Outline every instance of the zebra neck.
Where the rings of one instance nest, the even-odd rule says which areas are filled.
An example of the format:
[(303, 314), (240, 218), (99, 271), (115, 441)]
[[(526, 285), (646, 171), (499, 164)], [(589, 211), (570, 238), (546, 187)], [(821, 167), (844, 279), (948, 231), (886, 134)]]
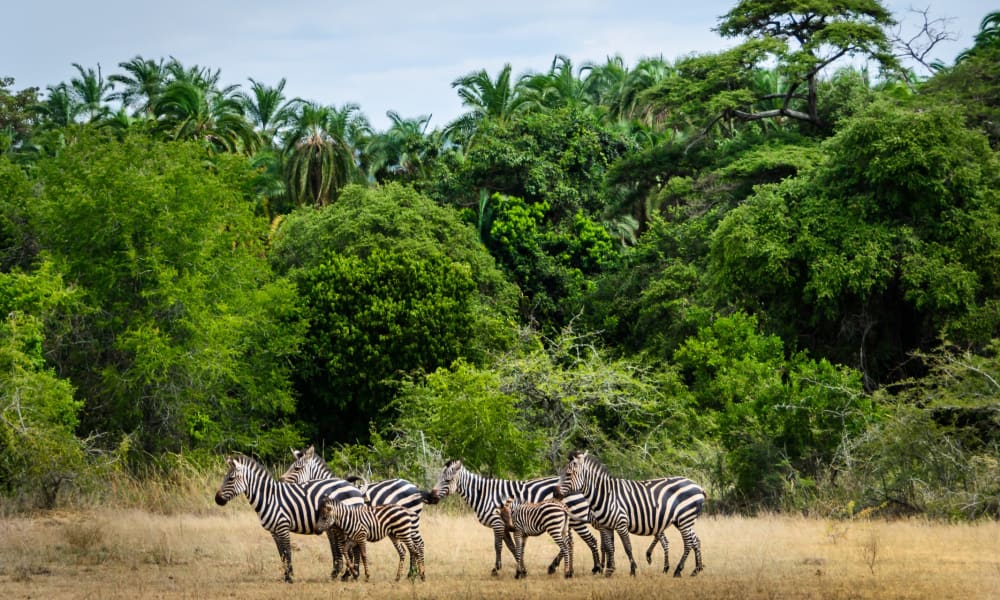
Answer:
[(246, 494), (248, 500), (258, 514), (262, 512), (266, 500), (275, 496), (277, 491), (278, 483), (269, 474), (255, 471), (248, 482), (248, 487)]

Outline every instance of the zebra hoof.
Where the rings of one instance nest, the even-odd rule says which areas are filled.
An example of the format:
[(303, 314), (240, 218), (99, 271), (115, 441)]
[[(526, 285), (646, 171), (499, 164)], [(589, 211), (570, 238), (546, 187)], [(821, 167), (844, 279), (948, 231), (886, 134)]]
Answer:
[(703, 570), (703, 567), (697, 567), (692, 571), (691, 575), (692, 577), (695, 576)]
[(499, 575), (499, 569), (495, 568), (491, 570), (491, 576), (496, 577)]
[(571, 571), (569, 572), (567, 572), (564, 576), (565, 579), (573, 578), (573, 572)]
[(652, 564), (652, 553), (647, 553), (646, 556), (647, 564)]
[(599, 574), (603, 571), (602, 567), (595, 565), (592, 569), (592, 574)]
[(556, 572), (557, 568), (558, 567), (554, 565), (550, 565), (548, 568), (548, 574), (552, 575), (553, 574)]

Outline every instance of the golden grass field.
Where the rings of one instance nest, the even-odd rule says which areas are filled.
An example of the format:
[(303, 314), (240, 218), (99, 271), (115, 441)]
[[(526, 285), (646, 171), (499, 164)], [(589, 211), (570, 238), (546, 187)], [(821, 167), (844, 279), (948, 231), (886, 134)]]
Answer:
[[(629, 577), (627, 560), (618, 545), (618, 571), (611, 579), (590, 575), (592, 560), (584, 544), (575, 538), (576, 576), (570, 581), (545, 571), (557, 548), (550, 538), (531, 538), (526, 551), (527, 579), (513, 580), (513, 559), (505, 549), (503, 573), (497, 578), (489, 575), (493, 560), (492, 535), (469, 514), (444, 505), (428, 507), (421, 522), (426, 544), (427, 582), (393, 581), (397, 557), (388, 541), (370, 546), (371, 582), (330, 581), (331, 559), (326, 537), (293, 535), (295, 584), (283, 584), (280, 561), (270, 535), (259, 526), (254, 511), (242, 497), (223, 508), (207, 506), (190, 513), (152, 514), (138, 510), (93, 510), (0, 518), (0, 597), (7, 598), (462, 598), (739, 598), (1000, 598), (1000, 522), (950, 525), (916, 520), (890, 521), (833, 521), (782, 516), (750, 518), (703, 516), (696, 527), (702, 540), (706, 569), (697, 577), (675, 578), (661, 574), (662, 552), (656, 549), (652, 567), (642, 557), (650, 537), (633, 538), (639, 569), (636, 577)], [(672, 564), (680, 557), (681, 542), (678, 533), (670, 530)], [(692, 556), (685, 571), (694, 567)]]

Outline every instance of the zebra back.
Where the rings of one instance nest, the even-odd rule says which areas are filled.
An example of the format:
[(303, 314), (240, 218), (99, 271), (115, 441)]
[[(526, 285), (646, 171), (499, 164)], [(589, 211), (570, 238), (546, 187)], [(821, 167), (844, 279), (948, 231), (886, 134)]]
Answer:
[(366, 504), (344, 504), (330, 497), (323, 497), (317, 516), (317, 529), (321, 532), (331, 527), (335, 527), (343, 531), (346, 537), (357, 541), (363, 538), (374, 543), (387, 535), (404, 540), (419, 540), (419, 516), (413, 511), (397, 504), (373, 506)]
[(570, 516), (568, 507), (558, 499), (552, 498), (539, 502), (520, 502), (510, 498), (497, 511), (509, 530), (515, 530), (529, 536), (535, 536), (553, 530), (558, 530), (568, 537)]
[[(559, 481), (559, 477), (548, 477), (529, 480), (510, 480), (489, 478), (475, 473), (464, 468), (461, 460), (450, 460), (444, 467), (435, 486), (430, 493), (440, 498), (455, 493), (463, 497), (476, 514), (479, 521), (484, 525), (490, 526), (498, 516), (495, 510), (509, 498), (522, 502), (539, 502), (554, 497)], [(575, 522), (586, 523), (590, 522), (590, 503), (583, 494), (573, 493), (561, 499), (569, 511), (571, 517)]]
[[(397, 478), (380, 481), (369, 484), (359, 477), (353, 476), (345, 479), (354, 485), (359, 481), (364, 482), (359, 487), (364, 495), (365, 501), (374, 506), (389, 504), (400, 504), (420, 515), (424, 503), (433, 504), (438, 500), (429, 492), (422, 490), (414, 484), (404, 479)], [(292, 450), (296, 459), (279, 479), (304, 484), (312, 480), (336, 478), (329, 466), (315, 451), (313, 445), (302, 451)]]

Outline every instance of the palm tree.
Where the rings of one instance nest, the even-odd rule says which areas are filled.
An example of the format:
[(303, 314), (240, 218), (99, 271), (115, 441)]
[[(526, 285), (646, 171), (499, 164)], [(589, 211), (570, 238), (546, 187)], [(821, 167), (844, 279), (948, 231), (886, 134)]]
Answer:
[(551, 110), (561, 108), (587, 108), (591, 106), (584, 84), (574, 73), (572, 63), (568, 57), (561, 55), (555, 55), (548, 74), (527, 74), (522, 77), (519, 83), (522, 90), (522, 95), (525, 106), (529, 109)]
[(974, 46), (961, 52), (956, 58), (956, 64), (964, 61), (989, 48), (995, 48), (1000, 46), (1000, 11), (994, 11), (987, 14), (982, 20), (980, 24), (980, 30), (974, 39)]
[(82, 109), (81, 105), (75, 101), (73, 94), (66, 82), (47, 87), (48, 94), (44, 101), (36, 108), (41, 117), (43, 127), (63, 127), (75, 122)]
[(432, 116), (426, 115), (410, 119), (403, 119), (396, 111), (386, 111), (392, 126), (383, 133), (373, 135), (365, 149), (365, 161), (370, 177), (379, 182), (383, 182), (391, 178), (410, 180), (417, 178), (426, 170), (428, 161), (436, 156), (440, 148), (438, 142), (427, 134), (427, 129)]
[(236, 95), (242, 104), (245, 113), (255, 128), (262, 142), (265, 147), (272, 147), (276, 141), (279, 131), (294, 117), (297, 106), (304, 101), (298, 98), (287, 100), (284, 94), (286, 82), (285, 78), (281, 79), (276, 86), (271, 87), (249, 78), (251, 84), (250, 93), (240, 92)]
[(661, 57), (648, 57), (640, 60), (627, 74), (617, 97), (612, 104), (612, 113), (619, 118), (635, 119), (643, 121), (647, 125), (656, 127), (662, 120), (662, 115), (654, 106), (645, 100), (644, 92), (653, 88), (669, 78), (677, 76), (677, 70)]
[[(237, 86), (229, 86), (221, 90), (202, 87), (197, 80), (175, 80), (168, 85), (153, 106), (158, 122), (157, 129), (171, 140), (199, 140), (215, 151), (244, 152), (250, 153), (255, 149), (256, 139), (252, 127), (243, 115), (243, 106), (235, 94)], [(201, 85), (208, 80), (200, 80)]]
[(118, 66), (125, 70), (126, 74), (111, 74), (108, 79), (114, 86), (122, 87), (110, 95), (108, 99), (120, 101), (124, 107), (135, 109), (134, 115), (144, 114), (148, 117), (152, 117), (152, 106), (162, 92), (166, 82), (166, 73), (163, 60), (155, 61), (151, 59), (144, 59), (138, 55), (126, 62), (121, 62)]
[(283, 150), (287, 191), (293, 202), (300, 206), (308, 203), (318, 206), (328, 205), (337, 197), (339, 190), (349, 183), (363, 181), (364, 177), (359, 165), (358, 156), (359, 142), (372, 131), (358, 105), (349, 103), (339, 109), (312, 103), (306, 103), (301, 105), (284, 137)]
[(484, 69), (470, 73), (453, 81), (451, 85), (456, 88), (464, 106), (470, 110), (445, 127), (446, 134), (456, 140), (470, 142), (480, 122), (486, 119), (491, 119), (500, 123), (507, 122), (520, 111), (522, 103), (518, 89), (511, 81), (511, 65), (507, 62), (499, 72), (494, 81)]
[(85, 114), (88, 122), (93, 121), (104, 116), (110, 112), (107, 103), (110, 93), (113, 88), (112, 84), (104, 80), (99, 64), (96, 72), (92, 69), (85, 69), (77, 63), (72, 63), (79, 73), (79, 77), (75, 77), (70, 80), (69, 89), (71, 96), (81, 107), (81, 114)]
[(609, 56), (604, 64), (586, 63), (580, 67), (579, 73), (582, 80), (583, 90), (591, 104), (605, 106), (610, 109), (620, 95), (629, 72), (624, 63), (624, 59), (619, 55)]

